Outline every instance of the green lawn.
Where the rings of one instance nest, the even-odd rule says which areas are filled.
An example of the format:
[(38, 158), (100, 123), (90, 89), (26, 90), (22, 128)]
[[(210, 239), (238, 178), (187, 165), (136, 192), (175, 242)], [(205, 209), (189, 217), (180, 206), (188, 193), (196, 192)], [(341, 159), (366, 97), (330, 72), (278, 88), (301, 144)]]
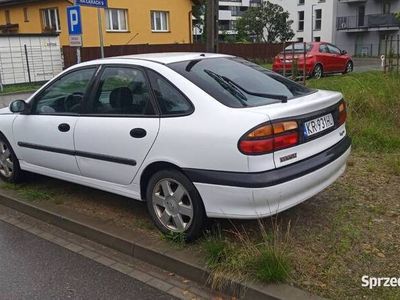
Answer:
[(331, 90), (338, 91), (342, 93), (348, 105), (348, 118), (347, 127), (353, 139), (353, 144), (356, 150), (393, 153), (395, 152), (399, 153), (400, 145), (400, 95), (399, 91), (400, 83), (400, 76), (396, 75), (386, 75), (378, 71), (373, 72), (355, 73), (347, 75), (339, 75), (326, 77), (319, 80), (312, 79), (307, 81), (307, 85), (312, 88)]
[(24, 83), (20, 84), (4, 85), (3, 87), (4, 89), (2, 93), (0, 90), (0, 95), (3, 94), (17, 93), (30, 92), (36, 91), (39, 88), (45, 83), (43, 82), (39, 82), (35, 83)]

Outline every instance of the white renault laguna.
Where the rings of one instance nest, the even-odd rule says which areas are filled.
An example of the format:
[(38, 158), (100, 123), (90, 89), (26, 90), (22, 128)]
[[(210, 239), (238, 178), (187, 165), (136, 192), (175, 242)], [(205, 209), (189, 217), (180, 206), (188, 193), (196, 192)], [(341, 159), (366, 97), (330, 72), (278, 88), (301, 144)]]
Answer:
[(346, 106), (341, 94), (336, 92), (312, 90), (240, 58), (226, 55), (191, 53), (163, 53), (120, 57), (91, 61), (73, 66), (46, 84), (26, 101), (16, 100), (7, 108), (0, 111), (0, 174), (3, 181), (19, 182), (25, 170), (85, 185), (147, 202), (148, 209), (155, 224), (162, 232), (184, 232), (189, 240), (200, 235), (206, 217), (249, 219), (270, 216), (302, 202), (332, 184), (344, 171), (351, 144), (345, 128)]

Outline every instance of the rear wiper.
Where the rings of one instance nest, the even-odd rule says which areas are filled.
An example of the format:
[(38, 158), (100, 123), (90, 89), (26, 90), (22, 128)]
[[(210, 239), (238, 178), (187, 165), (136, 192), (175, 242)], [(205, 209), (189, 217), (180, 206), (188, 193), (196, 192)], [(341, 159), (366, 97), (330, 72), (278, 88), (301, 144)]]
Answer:
[(217, 74), (212, 71), (205, 69), (204, 72), (217, 81), (220, 85), (234, 96), (240, 101), (242, 105), (247, 106), (249, 105), (244, 101), (247, 101), (247, 97), (240, 91), (238, 87), (233, 84), (225, 79), (223, 76)]
[(269, 94), (265, 93), (261, 93), (249, 91), (241, 86), (237, 83), (234, 81), (230, 79), (225, 76), (219, 75), (220, 76), (227, 82), (235, 86), (247, 94), (259, 97), (269, 98), (279, 100), (283, 103), (287, 103), (288, 99), (288, 97), (283, 95)]

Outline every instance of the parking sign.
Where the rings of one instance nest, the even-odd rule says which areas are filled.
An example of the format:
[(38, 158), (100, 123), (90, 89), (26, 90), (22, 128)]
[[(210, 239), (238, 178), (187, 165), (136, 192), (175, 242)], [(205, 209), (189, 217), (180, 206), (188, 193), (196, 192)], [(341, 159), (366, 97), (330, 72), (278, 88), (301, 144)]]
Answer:
[(71, 6), (67, 8), (68, 28), (70, 36), (71, 35), (80, 35), (82, 34), (81, 15), (80, 6)]

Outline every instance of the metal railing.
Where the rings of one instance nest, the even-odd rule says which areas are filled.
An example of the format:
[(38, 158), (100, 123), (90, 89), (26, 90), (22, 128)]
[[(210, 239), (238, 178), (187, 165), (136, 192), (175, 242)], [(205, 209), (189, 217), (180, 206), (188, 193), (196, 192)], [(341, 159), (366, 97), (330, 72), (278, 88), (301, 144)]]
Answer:
[(336, 26), (337, 30), (361, 29), (375, 28), (390, 27), (400, 27), (400, 22), (394, 14), (369, 14), (371, 15), (359, 16), (347, 16), (337, 17)]

